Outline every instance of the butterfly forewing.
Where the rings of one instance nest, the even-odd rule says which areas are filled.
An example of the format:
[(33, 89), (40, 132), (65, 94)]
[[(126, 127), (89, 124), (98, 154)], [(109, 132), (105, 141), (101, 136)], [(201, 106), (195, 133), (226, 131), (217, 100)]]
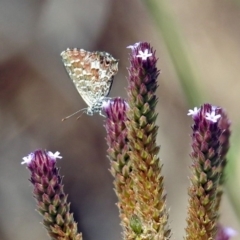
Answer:
[(112, 57), (109, 53), (103, 52), (89, 52), (82, 49), (78, 49), (68, 49), (61, 53), (62, 59), (68, 73), (79, 93), (92, 111), (94, 112), (93, 106), (106, 97), (109, 93), (113, 80), (114, 76), (118, 70), (118, 61)]

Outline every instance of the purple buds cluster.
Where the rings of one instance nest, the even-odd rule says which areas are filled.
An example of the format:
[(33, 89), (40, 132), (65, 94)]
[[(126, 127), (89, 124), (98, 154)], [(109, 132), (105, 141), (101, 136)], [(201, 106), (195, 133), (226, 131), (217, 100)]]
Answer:
[(126, 123), (127, 117), (127, 112), (129, 108), (128, 103), (124, 99), (118, 98), (114, 98), (105, 103), (103, 109), (107, 117), (105, 126), (107, 134), (106, 141), (107, 139), (108, 149), (107, 151), (109, 156), (111, 168), (111, 172), (114, 178), (114, 185), (116, 194), (118, 198), (118, 202), (117, 204), (119, 209), (124, 238), (127, 239), (134, 235), (130, 227), (130, 219), (134, 212), (135, 201), (133, 189), (133, 182), (130, 175), (131, 175), (132, 167), (129, 155), (129, 150), (127, 131)]
[(213, 106), (209, 104), (204, 104), (199, 109), (189, 110), (188, 115), (192, 115), (194, 123), (192, 127), (192, 150), (191, 154), (192, 160), (192, 164), (191, 168), (192, 170), (191, 185), (189, 189), (189, 207), (187, 223), (188, 223), (186, 230), (187, 232), (187, 240), (200, 239), (214, 239), (217, 232), (218, 217), (219, 215), (217, 209), (219, 205), (218, 192), (221, 177), (223, 169), (222, 165), (223, 161), (222, 153), (223, 153), (224, 144), (227, 144), (224, 149), (228, 148), (229, 140), (221, 138), (225, 132), (230, 130), (224, 127), (230, 126), (222, 123), (228, 122), (224, 112), (220, 107)]
[(37, 208), (39, 212), (43, 217), (43, 223), (52, 239), (67, 240), (78, 240), (82, 239), (81, 234), (78, 234), (77, 229), (77, 224), (78, 223), (74, 222), (73, 215), (70, 211), (70, 205), (67, 201), (67, 195), (65, 194), (63, 189), (62, 178), (59, 174), (59, 170), (56, 166), (56, 159), (61, 157), (58, 152), (54, 153), (40, 150), (38, 150), (25, 157), (24, 156), (22, 164), (26, 164), (31, 173), (30, 181), (33, 185), (34, 189), (33, 194), (37, 202)]

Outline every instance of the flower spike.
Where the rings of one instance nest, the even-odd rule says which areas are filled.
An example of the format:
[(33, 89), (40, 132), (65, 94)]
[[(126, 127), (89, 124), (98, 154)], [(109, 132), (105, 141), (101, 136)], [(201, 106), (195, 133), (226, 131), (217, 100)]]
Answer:
[(155, 109), (157, 102), (156, 91), (158, 84), (157, 79), (159, 72), (156, 66), (157, 60), (154, 51), (147, 42), (140, 42), (131, 47), (130, 59), (128, 96), (129, 110), (127, 113), (128, 118), (127, 123), (128, 137), (130, 149), (130, 160), (132, 164), (132, 171), (131, 176), (134, 181), (133, 189), (136, 202), (134, 214), (131, 218), (131, 227), (135, 234), (132, 239), (162, 239), (166, 240), (170, 238), (170, 230), (168, 226), (168, 212), (166, 208), (166, 196), (164, 192), (163, 179), (161, 171), (162, 168), (160, 160), (158, 157), (159, 148), (156, 143), (156, 139), (158, 128), (155, 123), (157, 116)]
[(105, 128), (106, 126), (107, 136), (108, 152), (111, 166), (110, 170), (114, 178), (114, 185), (116, 194), (118, 198), (118, 203), (117, 203), (119, 210), (124, 239), (128, 239), (135, 234), (130, 227), (131, 223), (131, 218), (134, 212), (135, 200), (133, 189), (133, 182), (130, 176), (132, 168), (129, 156), (129, 150), (127, 134), (126, 122), (127, 118), (126, 113), (129, 107), (127, 103), (124, 99), (118, 98), (113, 99), (105, 103), (103, 109), (106, 114), (106, 121)]
[(188, 223), (186, 230), (187, 233), (186, 240), (197, 240), (214, 239), (216, 235), (217, 229), (218, 212), (216, 211), (217, 197), (216, 197), (221, 174), (220, 169), (222, 162), (220, 154), (222, 146), (221, 147), (220, 138), (224, 131), (219, 126), (219, 121), (221, 121), (222, 115), (219, 108), (216, 107), (209, 104), (203, 104), (198, 111), (194, 110), (193, 117), (194, 123), (192, 127), (193, 132), (192, 135), (192, 151), (191, 155), (192, 159), (192, 163), (191, 170), (192, 170), (191, 185), (189, 188), (189, 203), (187, 223)]
[(82, 235), (77, 232), (77, 223), (74, 221), (72, 212), (70, 214), (70, 205), (67, 201), (67, 196), (63, 190), (62, 178), (59, 174), (59, 170), (56, 166), (56, 159), (61, 157), (59, 152), (54, 153), (38, 150), (25, 157), (24, 156), (22, 164), (26, 163), (28, 168), (31, 173), (30, 182), (33, 184), (34, 188), (33, 194), (37, 202), (37, 207), (39, 212), (43, 217), (43, 223), (45, 226), (51, 239), (62, 240), (82, 240)]

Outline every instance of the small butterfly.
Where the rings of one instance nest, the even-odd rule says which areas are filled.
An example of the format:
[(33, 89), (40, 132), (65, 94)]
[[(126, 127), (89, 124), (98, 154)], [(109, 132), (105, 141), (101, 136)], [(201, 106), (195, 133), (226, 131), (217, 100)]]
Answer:
[(82, 98), (87, 103), (88, 107), (80, 110), (73, 114), (63, 119), (64, 120), (72, 116), (81, 111), (82, 111), (89, 115), (93, 115), (94, 113), (98, 113), (103, 116), (102, 111), (102, 106), (104, 102), (110, 99), (108, 96), (112, 85), (114, 76), (118, 70), (118, 61), (113, 56), (106, 52), (91, 52), (80, 49), (75, 48), (73, 49), (67, 49), (61, 53), (62, 59), (67, 71), (75, 86)]

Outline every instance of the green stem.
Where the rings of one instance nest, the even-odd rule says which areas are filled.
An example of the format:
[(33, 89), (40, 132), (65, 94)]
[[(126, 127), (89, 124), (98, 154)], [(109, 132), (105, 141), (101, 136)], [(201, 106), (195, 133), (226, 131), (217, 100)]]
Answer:
[(185, 94), (187, 98), (188, 103), (194, 106), (202, 104), (202, 91), (199, 90), (199, 86), (196, 85), (198, 81), (190, 59), (189, 55), (189, 51), (187, 50), (182, 37), (179, 31), (179, 26), (177, 26), (176, 20), (172, 15), (171, 11), (168, 6), (168, 3), (164, 0), (144, 0), (143, 2), (147, 7), (152, 17), (155, 21), (158, 29), (165, 42), (167, 48), (177, 73), (179, 79)]

